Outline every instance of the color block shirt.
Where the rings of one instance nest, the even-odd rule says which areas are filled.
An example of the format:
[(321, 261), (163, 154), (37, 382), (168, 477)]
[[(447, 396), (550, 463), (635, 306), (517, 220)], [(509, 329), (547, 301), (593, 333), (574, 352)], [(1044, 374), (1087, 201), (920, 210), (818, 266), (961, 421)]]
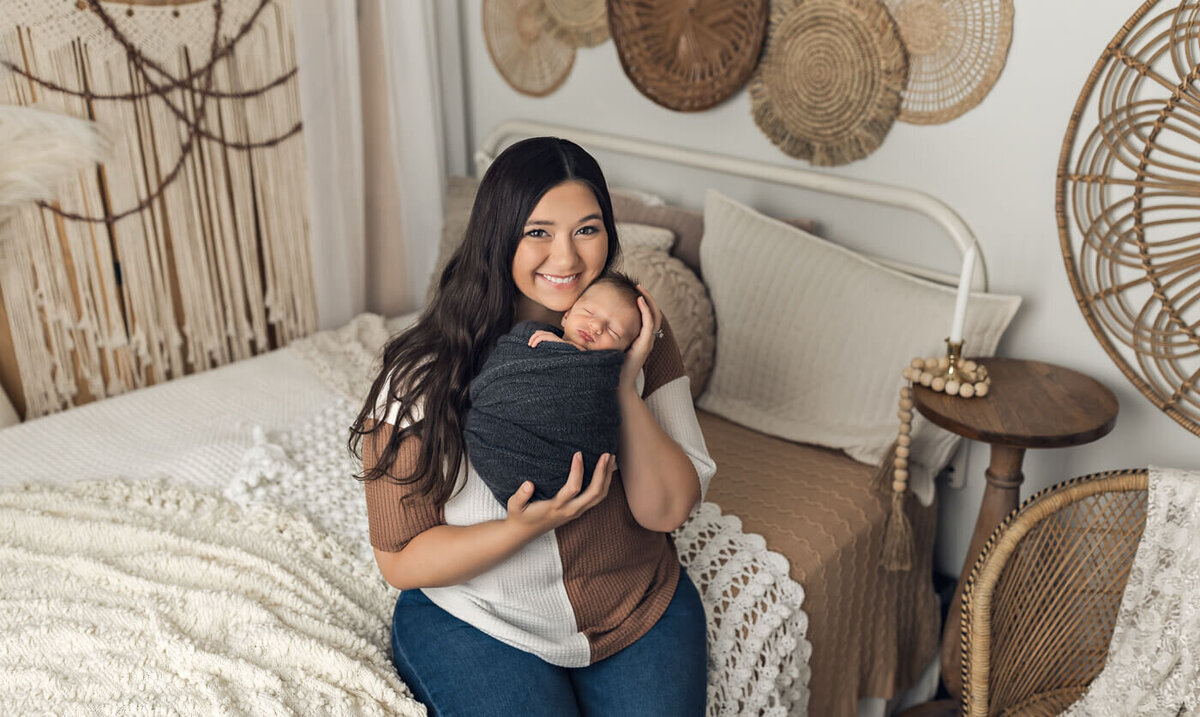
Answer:
[[(455, 586), (422, 589), (433, 603), (491, 636), (561, 667), (582, 667), (616, 653), (646, 633), (666, 610), (678, 581), (680, 565), (670, 534), (643, 529), (629, 510), (617, 464), (607, 497), (581, 516), (539, 536), (493, 569)], [(498, 503), (468, 461), (458, 477), (457, 490), (439, 512), (432, 500), (416, 495), (414, 489), (383, 478), (365, 482), (371, 545), (382, 551), (399, 551), (417, 534), (439, 524), (466, 525), (506, 518), (506, 508)], [(702, 497), (716, 469), (699, 428), (680, 354), (669, 328), (664, 321), (665, 338), (657, 340), (643, 368), (642, 398), (665, 432), (680, 445), (698, 471)], [(418, 438), (410, 437), (403, 442), (390, 474), (405, 477), (414, 471), (419, 451)], [(380, 430), (364, 439), (363, 458), (367, 470), (374, 466), (391, 431)], [(400, 408), (394, 405), (384, 420), (394, 426)]]

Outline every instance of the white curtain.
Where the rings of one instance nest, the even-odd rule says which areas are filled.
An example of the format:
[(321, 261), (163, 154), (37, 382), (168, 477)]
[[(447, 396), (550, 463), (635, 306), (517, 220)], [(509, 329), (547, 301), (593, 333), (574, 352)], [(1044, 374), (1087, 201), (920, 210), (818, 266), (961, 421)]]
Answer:
[[(365, 309), (392, 316), (419, 308), (434, 261), (441, 221), (447, 157), (446, 126), (455, 142), (463, 134), (461, 110), (443, 113), (443, 93), (458, 101), (463, 90), (457, 68), (447, 68), (439, 59), (439, 38), (454, 34), (440, 30), (435, 0), (297, 0), (296, 38), (308, 172), (315, 281), (321, 329), (340, 326)], [(457, 15), (441, 21), (457, 23)]]

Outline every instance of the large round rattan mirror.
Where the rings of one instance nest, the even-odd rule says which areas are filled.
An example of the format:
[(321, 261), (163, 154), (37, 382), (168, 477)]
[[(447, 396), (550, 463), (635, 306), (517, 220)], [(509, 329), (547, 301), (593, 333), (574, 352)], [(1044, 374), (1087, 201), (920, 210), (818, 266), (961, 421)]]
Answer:
[(1056, 205), (1060, 239), (1070, 283), (1088, 324), (1114, 362), (1149, 400), (1190, 431), (1200, 436), (1200, 86), (1200, 2), (1148, 0), (1139, 8), (1104, 50), (1084, 85), (1069, 123), (1059, 162)]

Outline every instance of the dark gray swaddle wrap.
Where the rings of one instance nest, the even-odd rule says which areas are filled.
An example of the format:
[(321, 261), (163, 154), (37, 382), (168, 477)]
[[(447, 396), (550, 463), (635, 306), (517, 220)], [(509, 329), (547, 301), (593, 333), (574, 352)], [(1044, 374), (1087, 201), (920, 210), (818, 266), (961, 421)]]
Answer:
[(573, 453), (583, 452), (585, 487), (601, 454), (616, 452), (619, 435), (620, 419), (617, 390), (624, 353), (617, 350), (582, 351), (569, 343), (543, 342), (535, 348), (528, 347), (528, 339), (540, 328), (561, 336), (561, 330), (541, 322), (523, 321), (502, 337), (469, 388), (471, 405), (466, 418), (464, 434), (470, 462), (500, 503), (504, 504), (526, 479), (534, 483), (534, 500), (553, 497), (567, 480)]

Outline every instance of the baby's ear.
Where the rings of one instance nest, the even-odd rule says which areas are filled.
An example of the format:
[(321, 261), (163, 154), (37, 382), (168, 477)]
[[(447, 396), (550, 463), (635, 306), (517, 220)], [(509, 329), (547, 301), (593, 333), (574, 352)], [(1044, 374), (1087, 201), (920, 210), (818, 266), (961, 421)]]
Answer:
[(565, 326), (565, 323), (571, 311), (570, 307), (569, 309), (565, 311), (560, 321), (560, 325)]

